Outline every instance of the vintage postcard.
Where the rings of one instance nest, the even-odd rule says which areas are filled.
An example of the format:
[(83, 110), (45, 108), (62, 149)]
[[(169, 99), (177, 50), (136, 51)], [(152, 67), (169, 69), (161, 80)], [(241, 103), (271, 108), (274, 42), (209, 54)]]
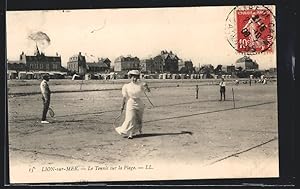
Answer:
[(9, 175), (11, 183), (49, 183), (127, 181), (246, 178), (277, 178), (279, 174), (276, 37), (275, 5), (247, 6), (211, 6), (164, 8), (143, 8), (19, 11), (7, 11), (7, 62), (9, 157)]

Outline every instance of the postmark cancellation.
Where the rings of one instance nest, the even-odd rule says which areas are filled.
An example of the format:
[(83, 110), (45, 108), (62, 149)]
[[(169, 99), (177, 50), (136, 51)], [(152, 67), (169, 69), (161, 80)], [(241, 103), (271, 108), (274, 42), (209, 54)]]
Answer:
[(273, 53), (273, 48), (275, 37), (275, 17), (271, 8), (266, 6), (260, 5), (256, 6), (237, 6), (232, 9), (229, 13), (226, 19), (225, 29), (226, 37), (228, 42), (238, 53), (245, 54)]

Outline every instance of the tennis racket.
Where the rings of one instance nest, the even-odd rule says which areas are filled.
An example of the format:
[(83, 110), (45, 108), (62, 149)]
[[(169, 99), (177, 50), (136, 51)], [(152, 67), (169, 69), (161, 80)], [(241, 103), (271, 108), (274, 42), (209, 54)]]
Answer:
[(144, 93), (149, 102), (152, 106), (153, 107), (154, 107), (153, 103), (151, 101), (145, 91), (144, 92)]
[(49, 106), (48, 112), (51, 117), (54, 117), (55, 115), (55, 114), (52, 108), (50, 107)]
[(119, 121), (122, 115), (123, 111), (120, 112), (120, 113), (115, 119), (113, 123), (114, 128), (118, 127), (116, 126), (116, 122)]

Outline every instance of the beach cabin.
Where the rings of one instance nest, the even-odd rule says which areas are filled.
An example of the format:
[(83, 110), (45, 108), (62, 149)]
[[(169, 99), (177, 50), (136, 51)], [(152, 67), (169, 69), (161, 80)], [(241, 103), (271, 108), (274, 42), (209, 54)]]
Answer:
[(26, 72), (26, 79), (30, 80), (28, 79), (34, 79), (33, 75), (34, 77), (34, 73), (32, 72)]
[(92, 76), (89, 72), (88, 74), (85, 74), (85, 80), (91, 80)]
[(80, 75), (75, 74), (72, 76), (72, 80), (80, 80), (81, 79)]
[(17, 79), (18, 75), (17, 71), (13, 70), (8, 70), (7, 73), (7, 79)]
[(26, 79), (26, 72), (24, 71), (22, 71), (18, 73), (18, 78), (21, 79)]
[(113, 72), (110, 72), (109, 74), (109, 78), (112, 80), (116, 79), (117, 77), (117, 73)]
[(34, 72), (33, 77), (35, 79), (42, 79), (42, 73), (36, 72)]
[(167, 74), (166, 80), (167, 79), (171, 79), (172, 77), (172, 75), (171, 74)]
[(165, 73), (164, 72), (163, 77), (162, 79), (166, 79), (167, 78), (167, 74)]

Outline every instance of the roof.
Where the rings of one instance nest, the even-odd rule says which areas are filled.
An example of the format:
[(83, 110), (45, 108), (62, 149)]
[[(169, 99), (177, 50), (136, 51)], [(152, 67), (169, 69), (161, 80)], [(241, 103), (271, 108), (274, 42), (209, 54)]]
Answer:
[(174, 54), (170, 54), (169, 57), (172, 59), (177, 59), (178, 60), (180, 58), (176, 57), (178, 56)]
[(134, 60), (139, 61), (139, 58), (138, 57), (126, 56), (128, 57), (120, 56), (116, 58), (115, 61), (115, 62), (126, 61), (130, 61)]
[(7, 63), (10, 64), (24, 64), (24, 63), (18, 60), (8, 60)]
[(31, 56), (25, 55), (27, 61), (28, 60), (45, 60), (49, 61), (53, 60), (57, 61), (61, 61), (61, 57), (59, 56)]
[(99, 62), (112, 62), (107, 58), (102, 58), (97, 60), (99, 60)]
[(69, 61), (72, 59), (76, 60), (76, 61), (80, 59), (82, 61), (86, 61), (86, 57), (80, 53), (79, 54), (75, 54), (70, 57), (69, 56)]
[(245, 56), (241, 58), (240, 58), (235, 62), (237, 63), (250, 62), (254, 62), (253, 61), (250, 57), (246, 56)]
[(17, 71), (13, 70), (7, 70), (7, 73), (17, 73)]
[(160, 54), (157, 56), (155, 57), (160, 57), (164, 60), (168, 59), (179, 60), (179, 59), (175, 53), (174, 55), (172, 51), (168, 52), (169, 51), (162, 51), (161, 54)]
[(108, 65), (102, 62), (98, 62), (100, 63), (86, 63), (87, 67), (95, 67), (104, 68), (108, 68)]

